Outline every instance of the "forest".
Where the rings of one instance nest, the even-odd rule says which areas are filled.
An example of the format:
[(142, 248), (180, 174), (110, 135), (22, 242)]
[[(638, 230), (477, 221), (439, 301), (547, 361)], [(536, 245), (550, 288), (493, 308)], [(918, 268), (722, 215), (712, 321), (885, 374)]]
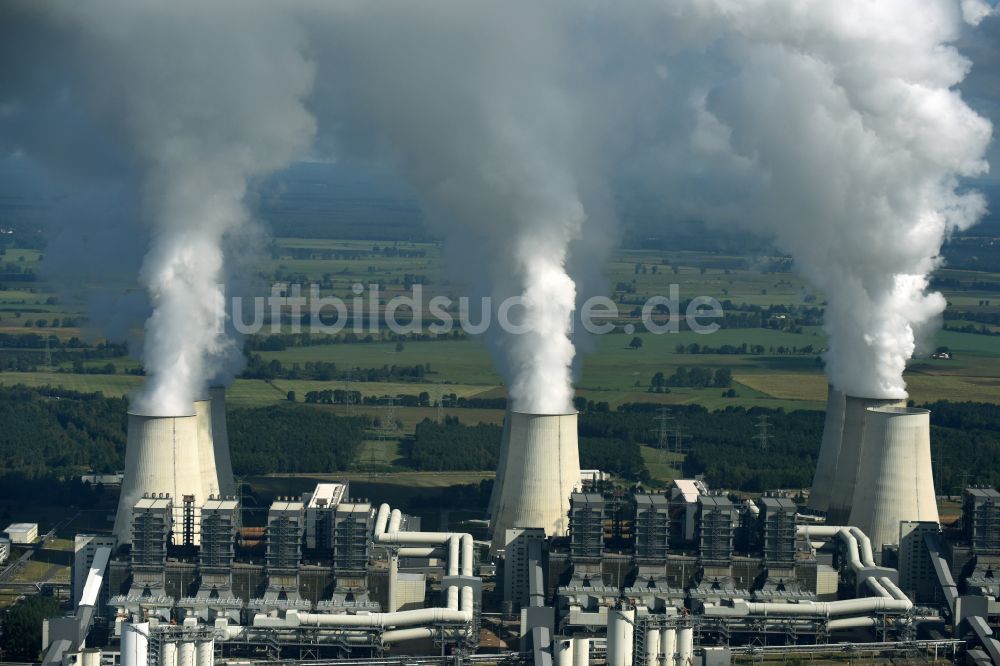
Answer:
[[(733, 407), (711, 412), (701, 406), (630, 403), (611, 410), (607, 403), (578, 400), (581, 466), (610, 471), (631, 482), (649, 478), (639, 445), (656, 446), (658, 417), (666, 417), (670, 444), (680, 432), (684, 475), (704, 474), (710, 486), (751, 492), (777, 488), (801, 488), (810, 486), (825, 417), (822, 412)], [(0, 495), (10, 498), (48, 493), (53, 502), (64, 496), (81, 497), (77, 488), (52, 485), (89, 469), (103, 473), (122, 469), (125, 448), (127, 400), (100, 395), (17, 386), (0, 389)], [(369, 416), (346, 417), (300, 402), (257, 408), (230, 408), (227, 415), (234, 470), (239, 475), (279, 472), (345, 471), (355, 462), (367, 430), (374, 425)], [(966, 483), (1000, 486), (1000, 406), (980, 403), (938, 402), (924, 406), (932, 410), (932, 451), (938, 494), (958, 494)], [(497, 425), (468, 425), (448, 416), (443, 424), (426, 418), (402, 444), (403, 464), (418, 470), (495, 470), (502, 431)]]

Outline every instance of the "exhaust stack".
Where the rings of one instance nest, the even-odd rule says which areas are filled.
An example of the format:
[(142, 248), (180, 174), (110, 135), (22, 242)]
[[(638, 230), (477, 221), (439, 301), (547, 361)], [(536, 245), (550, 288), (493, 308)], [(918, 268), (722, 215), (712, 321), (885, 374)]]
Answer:
[(851, 513), (851, 506), (857, 481), (866, 425), (866, 413), (869, 408), (887, 407), (905, 407), (905, 400), (856, 397), (847, 395), (845, 399), (844, 414), (840, 447), (827, 513), (827, 523), (833, 525), (846, 525)]
[(226, 391), (224, 387), (210, 387), (211, 409), (211, 423), (216, 474), (217, 474), (219, 492), (224, 496), (235, 496), (237, 491), (232, 469), (227, 427), (225, 399)]
[(900, 521), (939, 522), (931, 460), (929, 410), (902, 407), (867, 408), (864, 442), (859, 463), (859, 473), (848, 524), (859, 527), (871, 540), (875, 557), (880, 559), (882, 546), (899, 544)]
[(504, 538), (507, 529), (518, 527), (542, 528), (548, 536), (561, 536), (567, 533), (570, 494), (580, 485), (580, 471), (577, 428), (577, 414), (534, 414), (512, 411), (507, 414), (496, 483), (494, 488), (492, 522), (491, 526), (493, 534), (492, 550), (505, 548)]
[(824, 513), (828, 511), (840, 454), (843, 432), (845, 408), (845, 394), (828, 384), (828, 395), (822, 439), (817, 465), (807, 508)]
[(191, 495), (195, 496), (195, 506), (199, 507), (204, 500), (199, 449), (199, 421), (193, 409), (191, 415), (159, 416), (129, 413), (124, 477), (113, 531), (120, 544), (131, 544), (132, 511), (136, 502), (147, 494), (169, 494), (174, 500), (174, 518), (175, 542), (179, 541), (182, 521), (183, 497)]

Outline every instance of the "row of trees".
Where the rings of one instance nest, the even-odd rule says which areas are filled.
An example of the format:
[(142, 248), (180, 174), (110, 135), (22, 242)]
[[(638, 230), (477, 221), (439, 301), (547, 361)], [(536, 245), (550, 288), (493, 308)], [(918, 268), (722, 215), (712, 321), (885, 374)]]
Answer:
[[(404, 441), (403, 450), (404, 458), (409, 465), (418, 470), (491, 470), (497, 467), (501, 443), (502, 429), (497, 425), (481, 423), (473, 426), (463, 424), (455, 417), (446, 417), (443, 423), (427, 419), (417, 424), (414, 436)], [(580, 450), (580, 460), (582, 468), (596, 468), (615, 473), (624, 478), (638, 481), (648, 479), (648, 472), (644, 464), (638, 445), (629, 439), (624, 440), (611, 437), (581, 437), (579, 442)]]
[(679, 366), (671, 376), (667, 376), (661, 371), (654, 374), (650, 381), (650, 388), (657, 391), (667, 387), (722, 388), (730, 388), (732, 384), (732, 371), (728, 368), (718, 368), (714, 371), (710, 368)]
[(412, 365), (384, 365), (378, 368), (338, 368), (337, 363), (320, 361), (308, 361), (303, 364), (293, 363), (291, 367), (286, 367), (280, 360), (274, 359), (267, 361), (258, 354), (251, 354), (248, 360), (247, 366), (241, 376), (248, 379), (284, 379), (295, 380), (304, 379), (322, 381), (349, 380), (367, 382), (392, 381), (422, 381), (433, 372), (429, 363)]

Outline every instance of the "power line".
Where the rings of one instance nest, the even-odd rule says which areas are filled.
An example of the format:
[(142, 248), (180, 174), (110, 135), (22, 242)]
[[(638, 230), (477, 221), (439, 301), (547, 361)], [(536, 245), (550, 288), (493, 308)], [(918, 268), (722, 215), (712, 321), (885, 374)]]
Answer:
[(766, 414), (762, 414), (755, 425), (757, 433), (754, 437), (760, 444), (760, 449), (765, 452), (768, 448), (768, 445), (772, 437), (769, 428), (768, 418)]

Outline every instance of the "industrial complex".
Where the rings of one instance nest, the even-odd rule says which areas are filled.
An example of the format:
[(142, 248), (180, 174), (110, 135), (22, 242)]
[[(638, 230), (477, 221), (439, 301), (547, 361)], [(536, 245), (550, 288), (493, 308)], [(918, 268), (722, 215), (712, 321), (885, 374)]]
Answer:
[(653, 492), (580, 470), (576, 414), (506, 414), (500, 464), (490, 503), (489, 534), (422, 531), (418, 519), (373, 498), (353, 497), (349, 483), (322, 483), (300, 497), (278, 497), (267, 509), (264, 525), (245, 526), (229, 460), (223, 390), (193, 405), (189, 414), (163, 417), (129, 413), (126, 467), (113, 534), (76, 536), (73, 578), (74, 615), (47, 622), (46, 663), (93, 665), (116, 660), (123, 666), (209, 666), (215, 662), (371, 660), (408, 662), (412, 658), (567, 665), (666, 666), (731, 663), (742, 655), (796, 654), (929, 655), (981, 664), (1000, 661), (1000, 644), (992, 634), (1000, 616), (1000, 493), (992, 489), (967, 488), (960, 523), (941, 529), (930, 459), (929, 412), (891, 401), (846, 396), (831, 388), (819, 462), (807, 508), (780, 491), (750, 498), (710, 488), (700, 479), (678, 479), (666, 490)]

